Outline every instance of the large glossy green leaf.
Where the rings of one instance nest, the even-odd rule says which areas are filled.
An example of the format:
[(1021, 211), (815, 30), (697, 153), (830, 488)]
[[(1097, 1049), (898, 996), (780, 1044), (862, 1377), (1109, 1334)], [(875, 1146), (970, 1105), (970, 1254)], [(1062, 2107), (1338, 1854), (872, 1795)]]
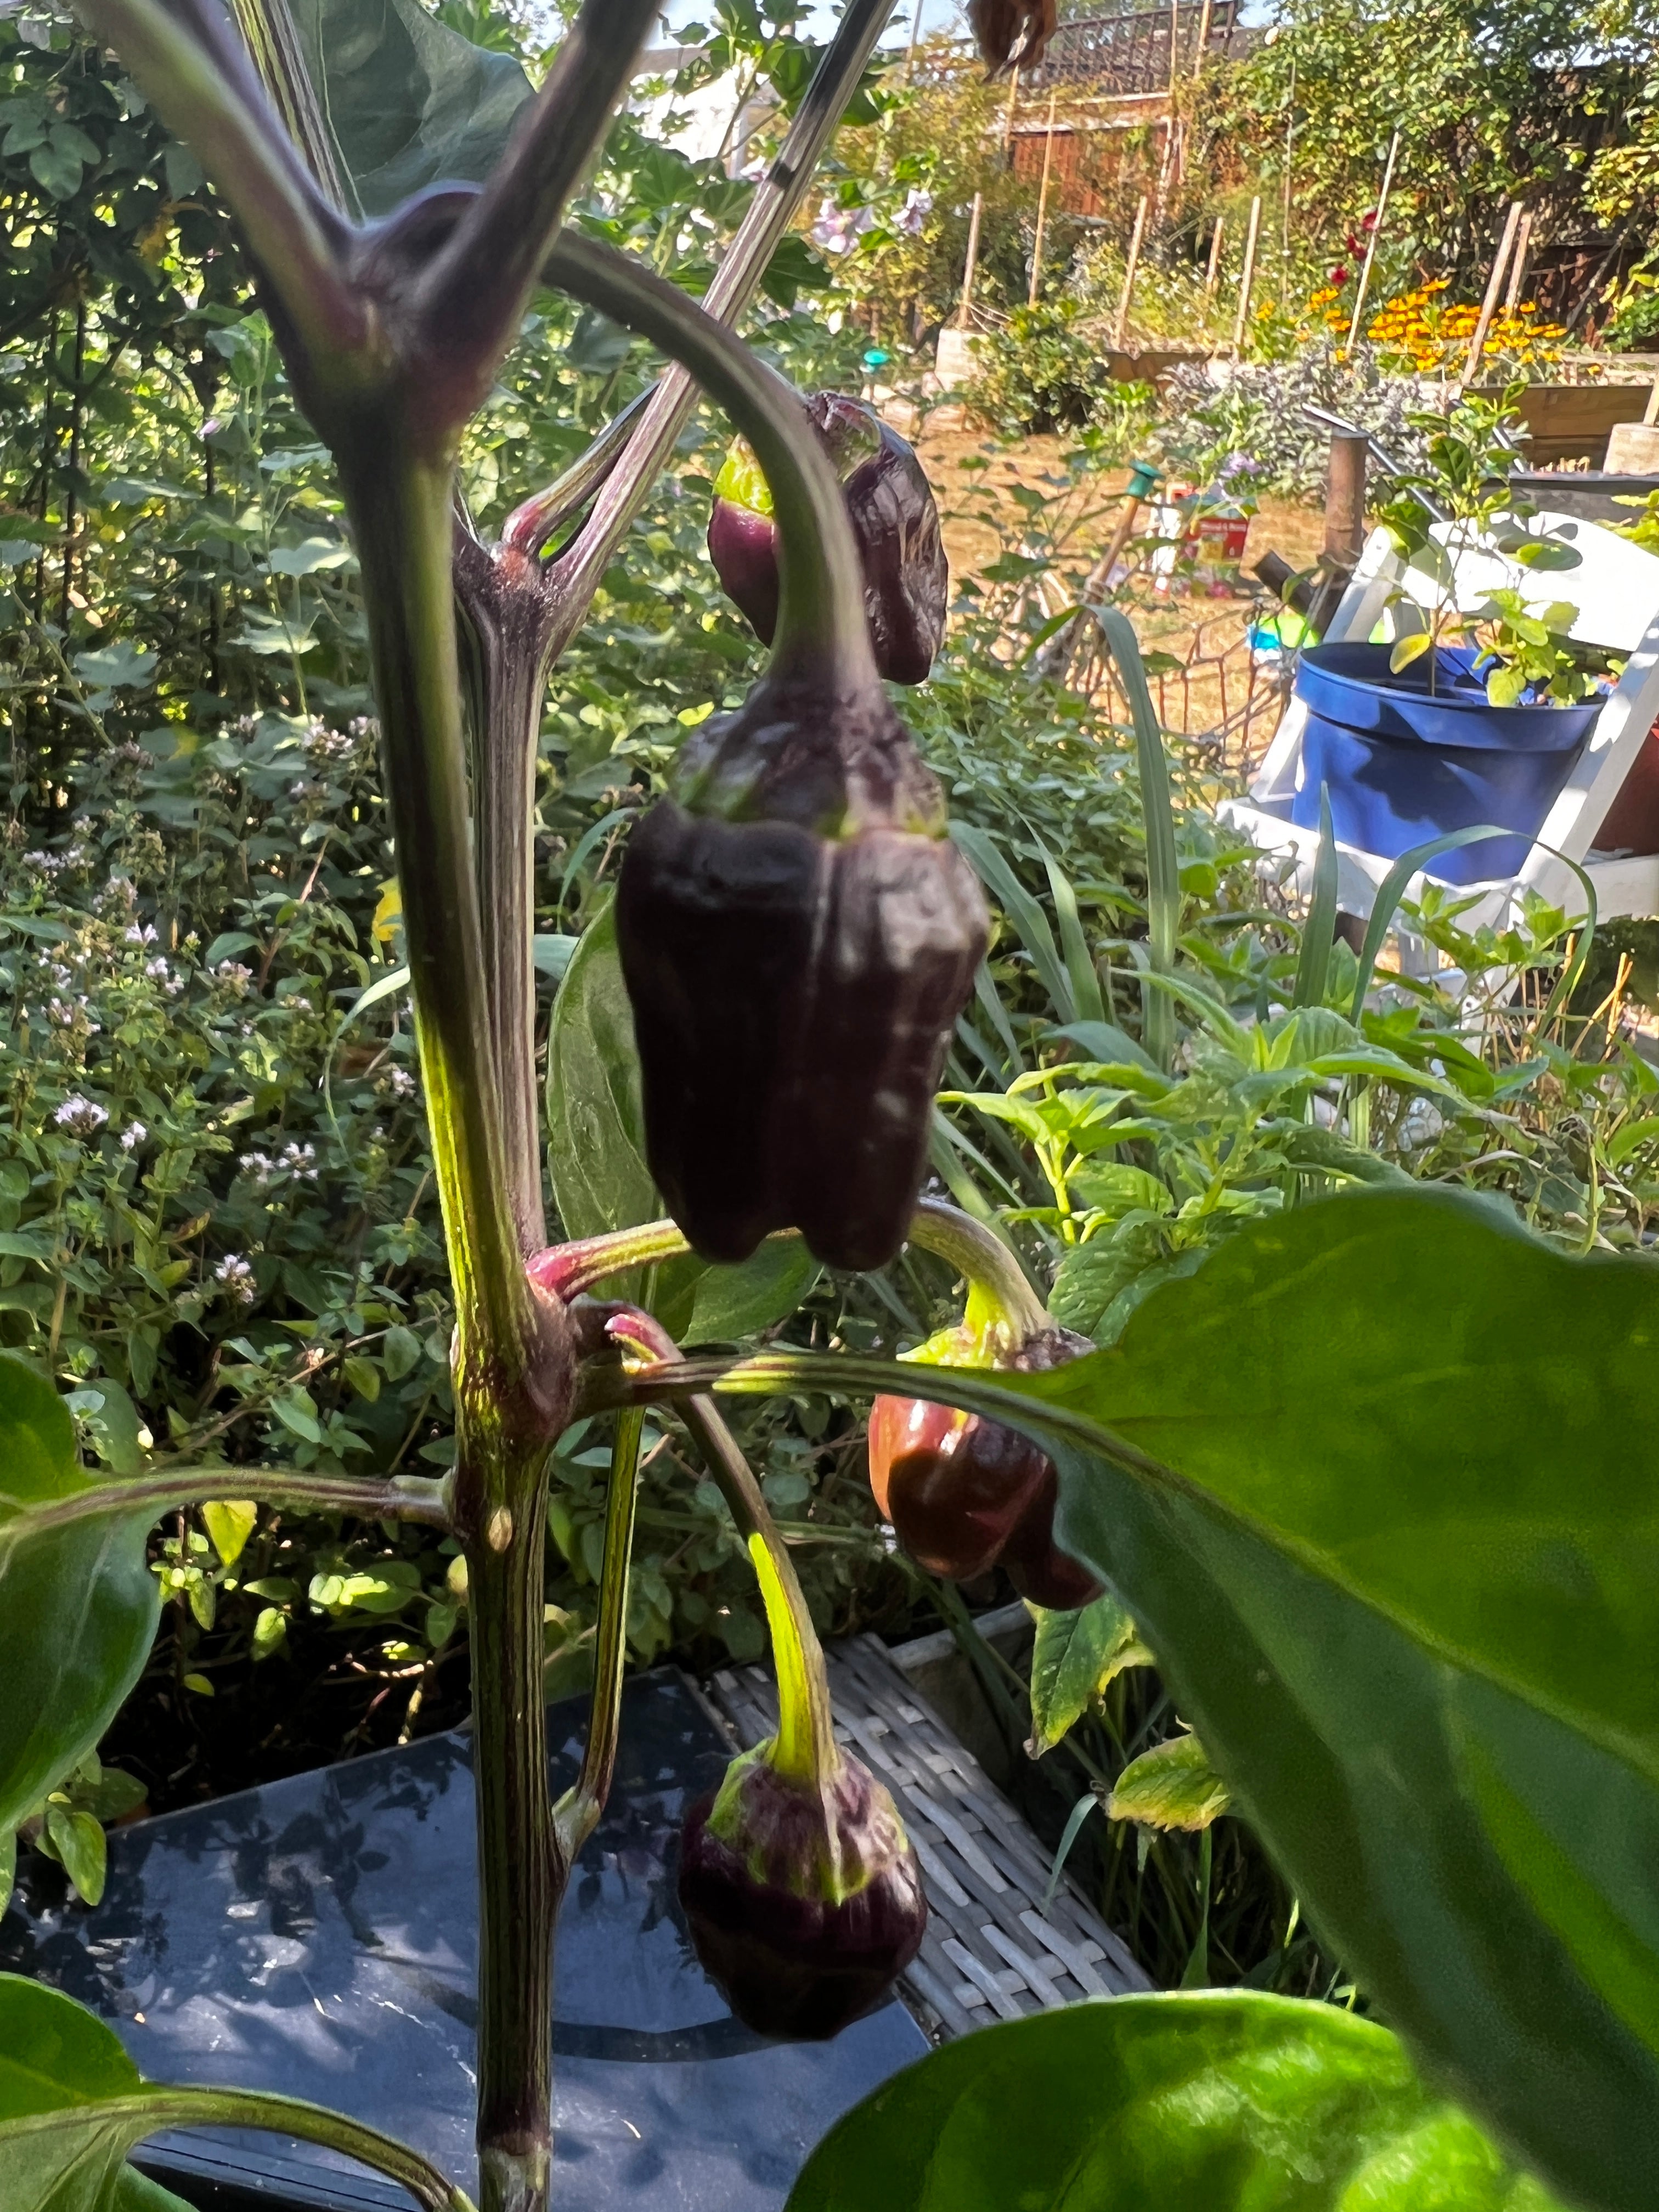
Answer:
[(126, 2154), (153, 2133), (177, 2125), (256, 2127), (322, 2143), (400, 2181), (417, 2203), (472, 2212), (467, 2199), (419, 2154), (339, 2114), (299, 2100), (253, 2090), (173, 2087), (144, 2081), (109, 2026), (63, 1993), (17, 1975), (0, 1973), (0, 2212), (186, 2212), (175, 2197), (127, 2166)]
[(409, 194), (434, 181), (483, 179), (501, 155), (517, 111), (532, 92), (525, 70), (513, 56), (476, 47), (414, 0), (293, 0), (293, 11), (311, 75), (321, 94), (365, 215), (383, 215)]
[[(549, 1042), (546, 1094), (550, 1179), (566, 1237), (586, 1237), (659, 1219), (663, 1208), (645, 1160), (640, 1068), (611, 908), (605, 909), (586, 930), (555, 1000)], [(764, 1243), (750, 1260), (735, 1266), (711, 1266), (690, 1255), (659, 1265), (648, 1297), (652, 1310), (678, 1340), (698, 1343), (733, 1342), (793, 1312), (816, 1280), (819, 1269), (798, 1240)], [(608, 1294), (641, 1299), (648, 1287), (637, 1273), (606, 1286)]]
[(125, 2184), (126, 2151), (149, 2130), (125, 2100), (143, 2098), (144, 2084), (117, 2036), (102, 2021), (59, 1992), (18, 1977), (0, 1974), (0, 2212), (113, 2212), (133, 2200)]
[[(1654, 1778), (1659, 1632), (1659, 1269), (1644, 1258), (1575, 1260), (1524, 1234), (1499, 1208), (1443, 1194), (1382, 1193), (1334, 1199), (1243, 1226), (1189, 1278), (1160, 1285), (1131, 1318), (1115, 1346), (1044, 1375), (987, 1377), (906, 1366), (905, 1385), (1029, 1430), (1060, 1467), (1060, 1543), (1100, 1571), (1141, 1626), (1187, 1720), (1331, 1945), (1434, 2076), (1565, 2197), (1606, 2212), (1650, 2212), (1659, 2166), (1659, 1788)], [(772, 1353), (749, 1362), (744, 1387), (825, 1388), (836, 1364)], [(841, 1368), (860, 1389), (891, 1388), (890, 1367), (853, 1359)]]
[(886, 2083), (841, 2121), (811, 2157), (787, 2203), (793, 2212), (1544, 2212), (1551, 2203), (1540, 2187), (1510, 2169), (1472, 2123), (1421, 2086), (1400, 2043), (1383, 2028), (1326, 2005), (1237, 1991), (1099, 2000), (988, 2028), (942, 2048)]
[(103, 1516), (5, 1541), (8, 1514), (91, 1486), (76, 1458), (72, 1421), (52, 1383), (14, 1354), (0, 1352), (0, 1831), (11, 1826), (95, 1746), (137, 1678), (152, 1643), (159, 1609), (158, 1586), (146, 1563), (145, 1540), (154, 1512)]
[(1117, 1346), (1030, 1386), (1088, 1413), (1180, 1480), (1172, 1482), (1062, 1449), (1061, 1540), (1106, 1572), (1146, 1629), (1187, 1717), (1330, 1942), (1439, 2077), (1565, 2194), (1624, 2212), (1650, 2205), (1659, 2160), (1659, 1791), (1653, 1780), (1659, 1490), (1659, 1272), (1644, 1261), (1573, 1261), (1524, 1236), (1480, 1204), (1382, 1194), (1334, 1200), (1244, 1229), (1188, 1279), (1158, 1290), (1132, 1319)]

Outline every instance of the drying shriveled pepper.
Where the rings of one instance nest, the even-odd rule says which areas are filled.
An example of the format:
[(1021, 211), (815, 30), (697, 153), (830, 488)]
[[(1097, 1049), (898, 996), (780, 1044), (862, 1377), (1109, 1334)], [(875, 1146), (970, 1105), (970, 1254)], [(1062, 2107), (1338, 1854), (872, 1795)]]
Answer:
[[(927, 1571), (954, 1581), (966, 1581), (1000, 1564), (1022, 1595), (1049, 1610), (1073, 1610), (1093, 1601), (1103, 1587), (1085, 1567), (1055, 1546), (1053, 1529), (1059, 1483), (1053, 1463), (1038, 1446), (1000, 1423), (928, 1401), (883, 1395), (872, 1404), (867, 1434), (870, 1480), (875, 1502), (908, 1553)], [(992, 1281), (970, 1274), (968, 1313), (963, 1325), (938, 1334), (909, 1357), (922, 1364), (1038, 1372), (1093, 1351), (1090, 1340), (1054, 1325), (1009, 1264)]]
[[(947, 606), (948, 570), (936, 504), (928, 480), (913, 448), (866, 404), (836, 392), (819, 392), (805, 403), (841, 482), (863, 570), (865, 605), (878, 668), (884, 678), (908, 685), (925, 681), (942, 641)], [(718, 478), (708, 532), (709, 552), (724, 587), (764, 642), (773, 641), (780, 608), (777, 538), (770, 492), (751, 449), (740, 440), (729, 451)]]
[(948, 1040), (987, 943), (988, 923), (976, 878), (948, 838), (942, 793), (888, 702), (872, 659), (856, 555), (835, 477), (781, 386), (778, 420), (747, 425), (770, 474), (781, 544), (781, 604), (772, 660), (741, 709), (702, 726), (684, 745), (665, 796), (634, 830), (621, 871), (617, 905), (618, 942), (641, 1054), (647, 1162), (669, 1210), (697, 1253), (712, 1261), (741, 1261), (772, 1231), (796, 1226), (817, 1259), (848, 1269), (882, 1266), (900, 1247), (926, 1164), (933, 1096)]
[(863, 1765), (835, 1745), (820, 1653), (804, 1646), (765, 1545), (758, 1536), (750, 1541), (771, 1626), (780, 1693), (778, 1735), (732, 1762), (718, 1791), (693, 1808), (683, 1832), (678, 1891), (696, 1954), (740, 2020), (759, 2033), (799, 2039), (827, 2039), (881, 2002), (921, 1944), (927, 1917), (920, 1868), (891, 1796)]

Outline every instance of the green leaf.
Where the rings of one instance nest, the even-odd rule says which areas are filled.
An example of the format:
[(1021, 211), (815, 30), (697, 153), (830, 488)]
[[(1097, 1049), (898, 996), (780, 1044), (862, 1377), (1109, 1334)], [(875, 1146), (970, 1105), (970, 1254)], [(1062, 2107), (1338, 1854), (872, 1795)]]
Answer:
[(547, 1101), (550, 1175), (559, 1218), (567, 1238), (586, 1237), (659, 1218), (662, 1211), (643, 1156), (643, 1122), (632, 1014), (623, 979), (611, 910), (608, 908), (586, 929), (555, 999), (548, 1049)]
[(122, 2166), (116, 2177), (109, 2201), (110, 2212), (193, 2212), (191, 2208), (154, 2180), (129, 2164)]
[(38, 185), (51, 198), (58, 201), (71, 199), (81, 186), (85, 166), (76, 152), (49, 143), (37, 148), (28, 155), (28, 167)]
[(222, 1563), (228, 1567), (235, 1565), (257, 1523), (258, 1508), (254, 1501), (212, 1501), (204, 1504), (200, 1510), (210, 1537)]
[(46, 1829), (76, 1891), (88, 1905), (97, 1905), (102, 1896), (106, 1876), (106, 1845), (104, 1830), (99, 1820), (88, 1811), (49, 1802), (46, 1811)]
[(1240, 1229), (1189, 1280), (1161, 1286), (1132, 1317), (1115, 1350), (1016, 1387), (1087, 1412), (1180, 1480), (1176, 1488), (1061, 1449), (1060, 1543), (1106, 1572), (1151, 1639), (1182, 1710), (1328, 1942), (1421, 2055), (1567, 2194), (1612, 2207), (1645, 2203), (1659, 2148), (1659, 1608), (1649, 1566), (1659, 1527), (1659, 1273), (1646, 1259), (1568, 1259), (1478, 1201), (1413, 1192), (1334, 1199)]
[(362, 211), (382, 216), (414, 191), (440, 180), (483, 180), (499, 158), (517, 112), (532, 91), (523, 68), (513, 55), (477, 48), (412, 0), (299, 0), (293, 9), (306, 59), (352, 174)]
[(13, 1353), (0, 1352), (0, 1829), (11, 1827), (95, 1747), (139, 1674), (153, 1639), (160, 1603), (158, 1586), (146, 1563), (145, 1540), (154, 1514), (110, 1515), (31, 1532), (20, 1520), (27, 1510), (92, 1486), (76, 1461), (71, 1418), (52, 1384)]
[(1033, 1725), (1030, 1752), (1037, 1757), (1059, 1742), (1116, 1674), (1129, 1664), (1143, 1663), (1147, 1655), (1139, 1643), (1133, 1620), (1121, 1603), (1109, 1592), (1080, 1610), (1066, 1612), (1036, 1609), (1036, 1632), (1030, 1689)]
[(270, 1657), (285, 1644), (288, 1630), (287, 1620), (283, 1612), (275, 1607), (266, 1606), (257, 1615), (251, 1639), (252, 1655), (256, 1661)]
[(399, 1324), (387, 1328), (382, 1347), (382, 1362), (388, 1379), (395, 1382), (410, 1372), (419, 1363), (422, 1354), (420, 1340), (412, 1331)]
[(710, 1266), (700, 1272), (692, 1285), (690, 1313), (683, 1326), (676, 1327), (672, 1313), (659, 1307), (659, 1316), (681, 1342), (693, 1345), (736, 1341), (789, 1316), (803, 1303), (822, 1271), (798, 1237), (765, 1241), (748, 1261), (733, 1265)]
[(14, 1975), (0, 1974), (0, 2205), (7, 2212), (108, 2212), (133, 2200), (119, 2194), (126, 2151), (150, 2129), (143, 2108), (144, 2084), (112, 2028), (62, 1993)]
[(77, 674), (89, 685), (97, 689), (120, 688), (148, 689), (154, 683), (160, 666), (160, 657), (155, 649), (124, 640), (108, 645), (76, 653), (73, 661)]
[(1417, 630), (1397, 639), (1391, 648), (1389, 658), (1390, 672), (1397, 674), (1401, 672), (1429, 650), (1432, 641), (1431, 634), (1426, 630)]
[(1202, 1831), (1229, 1809), (1231, 1798), (1225, 1784), (1215, 1772), (1197, 1736), (1189, 1733), (1160, 1743), (1130, 1762), (1121, 1771), (1106, 1807), (1110, 1818), (1135, 1821), (1163, 1829)]
[(1425, 2089), (1388, 2030), (1328, 2005), (1261, 1995), (1218, 1991), (1097, 2000), (987, 2028), (945, 2045), (896, 2076), (843, 2118), (812, 2154), (787, 2200), (793, 2212), (1551, 2212), (1545, 2192), (1509, 2167), (1469, 2120)]
[(17, 1838), (15, 1829), (0, 1830), (0, 1918), (3, 1917), (9, 1905), (15, 1886), (15, 1877)]
[(354, 558), (350, 548), (337, 539), (312, 537), (295, 547), (277, 547), (270, 553), (268, 565), (274, 573), (290, 578), (301, 578), (347, 566)]
[(357, 1355), (347, 1356), (342, 1364), (342, 1372), (349, 1386), (367, 1402), (373, 1403), (378, 1401), (381, 1385), (380, 1371), (372, 1361)]

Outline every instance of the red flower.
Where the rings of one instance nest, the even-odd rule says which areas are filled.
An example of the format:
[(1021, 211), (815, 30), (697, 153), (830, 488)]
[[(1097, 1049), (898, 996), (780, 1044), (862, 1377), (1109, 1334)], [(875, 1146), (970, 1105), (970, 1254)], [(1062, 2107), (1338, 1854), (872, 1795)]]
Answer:
[(1339, 287), (1346, 282), (1350, 272), (1346, 265), (1340, 265), (1330, 273), (1328, 281), (1334, 286)]

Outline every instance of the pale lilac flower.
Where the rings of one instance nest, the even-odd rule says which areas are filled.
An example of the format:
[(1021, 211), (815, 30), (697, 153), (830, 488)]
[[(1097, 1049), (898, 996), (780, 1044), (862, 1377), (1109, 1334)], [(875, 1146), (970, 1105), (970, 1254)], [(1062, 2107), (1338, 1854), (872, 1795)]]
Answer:
[(245, 1257), (229, 1253), (222, 1258), (214, 1271), (214, 1277), (228, 1299), (234, 1304), (246, 1306), (252, 1304), (257, 1295), (257, 1286), (252, 1267)]
[(54, 1122), (75, 1136), (85, 1139), (94, 1137), (109, 1119), (107, 1109), (95, 1102), (77, 1094), (64, 1100), (55, 1110), (53, 1116)]

